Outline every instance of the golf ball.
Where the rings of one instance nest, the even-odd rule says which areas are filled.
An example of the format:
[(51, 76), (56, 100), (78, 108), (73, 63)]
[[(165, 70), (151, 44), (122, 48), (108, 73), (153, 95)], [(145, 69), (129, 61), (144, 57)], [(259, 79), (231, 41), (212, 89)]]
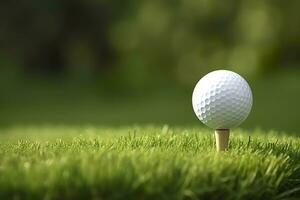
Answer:
[(206, 125), (211, 128), (218, 129), (229, 129), (233, 127), (237, 126), (245, 120), (249, 114), (251, 110), (253, 100), (252, 95), (251, 89), (245, 79), (238, 74), (234, 72), (226, 70), (218, 70), (209, 73), (199, 80), (194, 89), (192, 97), (192, 102), (194, 111), (198, 118)]

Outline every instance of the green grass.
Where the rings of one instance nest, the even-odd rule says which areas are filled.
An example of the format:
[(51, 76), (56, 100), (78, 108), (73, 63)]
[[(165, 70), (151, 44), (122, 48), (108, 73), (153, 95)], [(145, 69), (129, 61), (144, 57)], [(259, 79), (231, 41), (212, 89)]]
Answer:
[(145, 126), (112, 127), (78, 126), (15, 126), (8, 128), (2, 128), (0, 132), (0, 199), (287, 199), (300, 199), (300, 159), (300, 138), (285, 133), (269, 132), (264, 132), (260, 130), (249, 131), (235, 129), (231, 135), (229, 151), (222, 153), (216, 153), (214, 145), (214, 139), (211, 130), (195, 127)]
[[(115, 88), (108, 89), (101, 86), (101, 82), (93, 81), (81, 82), (66, 80), (52, 80), (0, 79), (0, 199), (300, 199), (300, 140), (298, 130), (299, 123), (300, 81), (300, 71), (294, 70), (254, 79), (249, 81), (253, 91), (254, 101), (252, 112), (241, 128), (233, 130), (228, 151), (223, 153), (216, 153), (212, 131), (204, 128), (194, 115), (191, 104), (192, 87), (188, 89), (166, 83), (161, 85), (159, 89), (151, 88), (139, 92)], [(135, 126), (127, 126), (131, 124), (138, 124)], [(163, 126), (166, 122), (169, 126)], [(156, 124), (151, 126), (146, 124)]]

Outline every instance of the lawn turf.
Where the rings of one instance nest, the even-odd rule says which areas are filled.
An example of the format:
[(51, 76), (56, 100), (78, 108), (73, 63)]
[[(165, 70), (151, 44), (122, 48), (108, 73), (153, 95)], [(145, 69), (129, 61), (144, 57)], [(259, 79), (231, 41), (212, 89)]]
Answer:
[(300, 159), (300, 138), (288, 134), (271, 131), (266, 133), (260, 130), (248, 131), (240, 129), (234, 129), (231, 135), (229, 151), (222, 153), (216, 153), (212, 130), (196, 127), (144, 126), (101, 127), (87, 126), (14, 126), (0, 129), (0, 199), (277, 199), (300, 198), (300, 173), (299, 169)]

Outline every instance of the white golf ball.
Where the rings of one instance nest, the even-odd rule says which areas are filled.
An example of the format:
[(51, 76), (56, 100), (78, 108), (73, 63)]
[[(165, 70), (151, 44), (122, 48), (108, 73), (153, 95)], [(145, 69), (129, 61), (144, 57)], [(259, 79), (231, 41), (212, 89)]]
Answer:
[(211, 128), (218, 129), (229, 129), (233, 127), (237, 126), (245, 120), (249, 114), (251, 110), (253, 100), (252, 95), (251, 89), (245, 79), (238, 74), (234, 72), (226, 70), (218, 70), (209, 73), (199, 80), (194, 89), (192, 99), (193, 108), (195, 113), (199, 119), (201, 121), (206, 125)]

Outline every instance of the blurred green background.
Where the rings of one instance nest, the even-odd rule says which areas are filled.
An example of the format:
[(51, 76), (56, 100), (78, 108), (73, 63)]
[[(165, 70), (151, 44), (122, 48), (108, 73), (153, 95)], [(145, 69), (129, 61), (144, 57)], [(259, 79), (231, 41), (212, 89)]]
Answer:
[(91, 0), (87, 1), (81, 0), (70, 1), (62, 0), (35, 0), (31, 1), (0, 1), (0, 126), (8, 126), (22, 124), (72, 124), (77, 125), (88, 124), (105, 125), (150, 124), (200, 125), (193, 112), (191, 104), (191, 96), (194, 85), (204, 74), (217, 69), (228, 69), (238, 72), (248, 80), (253, 90), (254, 104), (252, 112), (242, 127), (249, 129), (260, 128), (296, 132), (300, 117), (300, 25), (300, 1), (294, 0), (287, 2), (276, 0), (250, 1), (232, 0), (224, 2), (208, 0), (168, 0), (164, 1), (154, 0)]

